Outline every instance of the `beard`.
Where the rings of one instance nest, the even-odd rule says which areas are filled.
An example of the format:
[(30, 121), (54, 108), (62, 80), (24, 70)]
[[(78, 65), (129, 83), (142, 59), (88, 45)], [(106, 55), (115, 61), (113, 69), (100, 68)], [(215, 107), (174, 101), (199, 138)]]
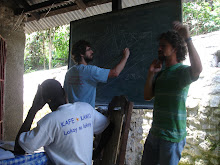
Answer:
[(162, 62), (164, 62), (166, 60), (166, 56), (164, 56), (164, 55), (160, 50), (158, 53), (158, 59)]
[(84, 56), (84, 59), (87, 64), (88, 64), (88, 63), (93, 61), (93, 57), (90, 58), (86, 56)]

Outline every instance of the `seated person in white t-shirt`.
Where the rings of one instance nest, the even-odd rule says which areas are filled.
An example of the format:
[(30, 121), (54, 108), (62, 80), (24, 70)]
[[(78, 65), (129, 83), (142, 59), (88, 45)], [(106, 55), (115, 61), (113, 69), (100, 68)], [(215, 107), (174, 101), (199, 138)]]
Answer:
[[(32, 105), (25, 120), (18, 133), (16, 138), (14, 151), (19, 154), (31, 153), (43, 146), (46, 153), (53, 164), (69, 164), (73, 165), (77, 164), (81, 164), (92, 165), (93, 140), (93, 135), (101, 132), (108, 126), (109, 122), (107, 118), (103, 115), (94, 109), (90, 104), (82, 102), (76, 102), (73, 104), (68, 104), (66, 99), (65, 92), (59, 82), (53, 79), (46, 80), (39, 86)], [(30, 130), (35, 115), (47, 102), (52, 112), (48, 114), (39, 121), (36, 128)]]

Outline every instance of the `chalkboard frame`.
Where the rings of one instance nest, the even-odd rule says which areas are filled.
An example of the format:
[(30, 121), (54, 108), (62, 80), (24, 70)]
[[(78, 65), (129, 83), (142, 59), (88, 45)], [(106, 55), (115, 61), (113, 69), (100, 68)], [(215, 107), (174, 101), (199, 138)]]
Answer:
[[(171, 6), (175, 4), (177, 5), (175, 9), (176, 12), (171, 15), (166, 16), (169, 17), (167, 18), (172, 17), (172, 21), (177, 20), (182, 22), (182, 1), (170, 0), (165, 0), (161, 1), (158, 1), (129, 8), (128, 8), (121, 10), (103, 14), (90, 17), (75, 21), (70, 22), (70, 35), (69, 50), (68, 64), (68, 68), (75, 64), (74, 63), (71, 59), (71, 51), (72, 43), (76, 42), (72, 40), (74, 35), (75, 35), (73, 31), (73, 26), (77, 25), (82, 24), (82, 25), (87, 23), (91, 25), (91, 20), (95, 22), (96, 21), (105, 20), (105, 18), (115, 17), (119, 15), (122, 15), (128, 13), (128, 14), (137, 11), (137, 13), (141, 10), (148, 9), (152, 10), (154, 9), (163, 10), (163, 8), (160, 9), (161, 5), (163, 7), (167, 5), (171, 5)], [(142, 99), (142, 101), (137, 103), (138, 102), (133, 101), (133, 99), (128, 97), (129, 100), (134, 102), (134, 109), (152, 109), (153, 107), (153, 100), (151, 101), (146, 101)], [(96, 105), (97, 106), (107, 106), (108, 104), (111, 100), (111, 98), (107, 98), (109, 99), (105, 101), (98, 101), (100, 96), (99, 97), (99, 92), (97, 92)], [(101, 66), (100, 62), (94, 61), (92, 64), (100, 67), (111, 68), (116, 64), (118, 63), (120, 59), (117, 55), (117, 60), (113, 61), (114, 64), (111, 65)], [(152, 44), (153, 48), (149, 54), (150, 54), (156, 58), (155, 54), (157, 51), (155, 44), (157, 42), (156, 39), (157, 38), (154, 34), (154, 40), (155, 38), (154, 44)], [(167, 28), (167, 25), (161, 30), (160, 31), (160, 33), (164, 32), (170, 29), (171, 29), (172, 23), (173, 22), (169, 22), (169, 28)], [(107, 85), (108, 87), (109, 80), (107, 84), (98, 84), (97, 89), (97, 91)], [(142, 90), (144, 90), (144, 86), (145, 80), (144, 81), (142, 77), (142, 85), (138, 88), (142, 88)], [(144, 72), (145, 74), (145, 78), (147, 75), (147, 68)], [(123, 95), (123, 93), (119, 93), (119, 94), (116, 93), (115, 95)], [(129, 58), (130, 59), (132, 54), (132, 50), (131, 49), (131, 54)], [(81, 34), (82, 34), (86, 33), (85, 32), (84, 30)], [(106, 87), (106, 91), (110, 91)], [(92, 46), (94, 46), (95, 45), (91, 42)], [(146, 68), (150, 67), (148, 62), (148, 67), (146, 67)], [(116, 89), (120, 89), (117, 86)], [(124, 22), (128, 21), (129, 23), (129, 19)], [(124, 70), (126, 71), (126, 66)], [(161, 28), (156, 27), (159, 29), (161, 29)], [(115, 81), (114, 78), (112, 81)], [(110, 83), (111, 85), (111, 80), (110, 79)], [(159, 22), (157, 19), (157, 23)], [(158, 37), (159, 33), (157, 33)], [(122, 73), (120, 74), (123, 74), (123, 70)], [(81, 38), (84, 39), (84, 37)]]

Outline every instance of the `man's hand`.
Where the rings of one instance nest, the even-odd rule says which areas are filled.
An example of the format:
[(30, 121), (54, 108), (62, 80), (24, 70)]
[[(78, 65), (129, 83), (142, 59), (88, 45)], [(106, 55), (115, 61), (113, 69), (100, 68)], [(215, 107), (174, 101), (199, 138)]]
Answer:
[(149, 72), (154, 74), (155, 73), (159, 72), (160, 70), (161, 72), (162, 66), (162, 62), (160, 60), (156, 59), (152, 62), (152, 63), (149, 68)]
[(129, 58), (130, 52), (129, 48), (125, 48), (123, 51), (123, 55), (121, 60), (114, 68), (110, 70), (108, 77), (109, 78), (111, 78), (118, 77), (121, 72), (124, 68), (128, 58)]
[(162, 67), (162, 61), (161, 61), (157, 59), (155, 59), (150, 66), (148, 72), (147, 78), (144, 89), (144, 99), (148, 101), (149, 101), (154, 97), (153, 88), (153, 80), (155, 73), (156, 73), (160, 71), (161, 71)]
[(123, 57), (127, 59), (129, 58), (130, 52), (129, 48), (125, 48), (123, 51)]
[(32, 109), (37, 112), (39, 110), (43, 108), (43, 107), (46, 103), (46, 102), (43, 98), (42, 92), (42, 88), (41, 85), (38, 85), (38, 89), (36, 94), (34, 100), (33, 99)]
[(200, 74), (202, 71), (202, 64), (199, 56), (197, 51), (194, 46), (190, 37), (189, 30), (187, 26), (183, 25), (179, 22), (175, 21), (174, 23), (173, 21), (174, 30), (176, 30), (185, 40), (186, 41), (189, 54), (190, 61), (191, 65), (191, 73), (192, 79), (197, 79)]
[(180, 22), (176, 21), (174, 21), (173, 24), (174, 31), (175, 29), (185, 40), (189, 38), (190, 36), (188, 26), (184, 25)]

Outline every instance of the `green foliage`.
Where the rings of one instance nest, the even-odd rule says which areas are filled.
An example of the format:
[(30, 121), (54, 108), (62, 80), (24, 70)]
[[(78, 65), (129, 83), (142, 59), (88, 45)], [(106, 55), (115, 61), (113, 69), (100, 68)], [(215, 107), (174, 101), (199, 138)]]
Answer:
[(191, 2), (183, 3), (183, 22), (189, 25), (190, 29), (191, 35), (194, 35), (203, 34), (215, 31), (220, 30), (220, 1), (218, 0), (197, 0), (193, 2)]
[(69, 45), (69, 26), (65, 27), (62, 26), (57, 29), (54, 36), (54, 46), (55, 50), (52, 62), (53, 66), (53, 67), (57, 67), (66, 65), (68, 61)]
[(38, 32), (36, 33), (34, 33), (28, 36), (27, 34), (26, 37), (27, 37), (25, 51), (24, 62), (25, 72), (31, 72), (29, 71), (33, 69), (35, 70), (40, 69), (40, 65), (38, 64), (42, 64), (41, 57), (43, 56), (42, 47), (42, 41), (40, 35), (42, 35)]
[(67, 65), (68, 60), (69, 44), (69, 25), (65, 25), (60, 27), (52, 28), (50, 34), (50, 29), (44, 31), (32, 33), (33, 34), (26, 34), (26, 42), (24, 60), (24, 67), (25, 73), (29, 73), (35, 70), (49, 69), (49, 51), (50, 37), (51, 35), (52, 53), (51, 51), (52, 57), (52, 67), (58, 67)]

